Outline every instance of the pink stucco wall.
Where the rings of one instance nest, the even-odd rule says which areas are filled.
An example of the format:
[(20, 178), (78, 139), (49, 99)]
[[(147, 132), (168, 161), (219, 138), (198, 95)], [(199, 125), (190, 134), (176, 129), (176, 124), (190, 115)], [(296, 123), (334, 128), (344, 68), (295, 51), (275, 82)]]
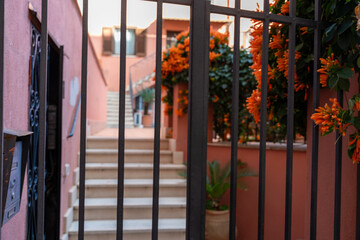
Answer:
[(88, 72), (89, 72), (88, 76), (87, 99), (87, 117), (89, 122), (90, 128), (91, 133), (94, 133), (105, 128), (106, 127), (107, 109), (107, 92), (108, 88), (106, 80), (97, 57), (93, 43), (89, 36), (89, 43)]
[[(67, 139), (67, 135), (73, 120), (75, 107), (71, 106), (69, 102), (70, 96), (70, 81), (76, 77), (80, 79), (81, 73), (81, 17), (75, 0), (64, 0), (62, 1), (49, 1), (49, 11), (48, 26), (50, 35), (59, 45), (63, 45), (65, 54), (63, 66), (63, 79), (65, 82), (65, 98), (63, 102), (62, 154), (62, 170), (63, 176), (61, 182), (61, 219), (68, 207), (68, 191), (73, 184), (73, 174), (64, 177), (64, 164), (69, 163), (72, 170), (77, 167), (77, 154), (79, 150), (79, 129), (80, 119), (78, 119), (77, 126), (74, 137)], [(28, 15), (28, 1), (14, 0), (5, 2), (6, 15), (5, 38), (5, 102), (4, 106), (5, 116), (5, 127), (21, 130), (28, 130), (28, 108), (29, 104), (28, 83), (30, 48), (31, 43), (30, 28), (30, 21)], [(94, 59), (91, 47), (89, 48), (88, 115), (89, 120), (101, 121), (106, 118), (102, 116), (106, 111), (106, 85), (104, 80), (101, 76), (100, 70)], [(3, 227), (3, 232), (2, 239), (13, 239), (20, 240), (25, 239), (26, 231), (26, 190), (27, 186), (25, 185), (22, 199), (21, 212)], [(31, 3), (39, 15), (41, 11), (41, 0), (32, 0)], [(96, 92), (98, 98), (92, 99)], [(62, 232), (62, 221), (60, 231)]]

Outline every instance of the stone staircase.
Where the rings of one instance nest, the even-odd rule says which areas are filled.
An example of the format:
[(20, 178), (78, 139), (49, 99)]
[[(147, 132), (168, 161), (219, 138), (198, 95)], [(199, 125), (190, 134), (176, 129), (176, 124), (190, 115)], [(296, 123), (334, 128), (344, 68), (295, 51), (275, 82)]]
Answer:
[[(85, 202), (85, 240), (111, 240), (116, 239), (117, 179), (117, 138), (111, 137), (88, 137), (87, 152)], [(125, 139), (125, 147), (124, 214), (124, 240), (142, 240), (151, 239), (152, 215), (152, 207), (153, 139)], [(182, 153), (171, 151), (169, 140), (161, 140), (160, 167), (159, 231), (159, 240), (185, 240), (186, 194), (186, 181), (178, 173), (186, 169), (182, 162)], [(68, 225), (67, 233), (68, 240), (77, 240), (79, 200), (70, 195), (70, 198), (74, 198), (71, 216), (73, 222)]]
[[(112, 128), (118, 128), (119, 114), (119, 92), (108, 92), (107, 95), (107, 127)], [(126, 93), (125, 102), (125, 128), (133, 128), (134, 126), (134, 121), (133, 117), (132, 110), (130, 95)]]

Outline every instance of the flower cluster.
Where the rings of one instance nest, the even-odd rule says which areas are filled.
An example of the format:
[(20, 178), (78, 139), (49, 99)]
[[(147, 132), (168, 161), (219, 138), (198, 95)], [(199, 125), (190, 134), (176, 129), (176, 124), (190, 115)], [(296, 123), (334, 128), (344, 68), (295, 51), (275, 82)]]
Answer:
[[(231, 115), (232, 111), (231, 104), (232, 100), (233, 58), (233, 50), (229, 47), (228, 33), (224, 34), (219, 32), (211, 31), (209, 45), (209, 101), (213, 107), (213, 126), (214, 130), (221, 139), (226, 140), (231, 126)], [(189, 33), (185, 32), (178, 35), (176, 44), (163, 53), (162, 72), (162, 87), (166, 90), (166, 94), (162, 99), (166, 106), (164, 113), (170, 115), (174, 113), (178, 116), (182, 116), (187, 113), (188, 101), (188, 91), (182, 89), (177, 99), (174, 99), (174, 85), (181, 83), (187, 83), (189, 72), (188, 66), (189, 56)], [(239, 136), (243, 141), (247, 141), (249, 137), (254, 135), (252, 125), (253, 121), (246, 108), (246, 98), (250, 96), (252, 91), (255, 87), (256, 82), (252, 74), (252, 70), (249, 68), (252, 63), (251, 56), (246, 50), (240, 50), (239, 57), (239, 69), (240, 95), (239, 101), (240, 105), (239, 120)], [(178, 104), (178, 108), (173, 111), (173, 103), (175, 100)]]
[(325, 60), (324, 58), (320, 58), (321, 64), (322, 65), (320, 69), (318, 71), (320, 74), (320, 83), (322, 87), (326, 87), (327, 85), (327, 81), (329, 77), (330, 76), (339, 71), (340, 67), (341, 67), (339, 61), (336, 59), (334, 59), (334, 53), (332, 53), (330, 57), (329, 55)]
[(176, 74), (176, 73), (180, 73), (189, 68), (189, 54), (188, 56), (189, 48), (189, 38), (185, 38), (189, 34), (188, 32), (184, 32), (177, 36), (178, 41), (182, 41), (175, 46), (173, 46), (163, 53), (163, 57), (164, 61), (162, 63), (162, 79), (166, 79), (168, 76), (172, 76)]
[(255, 89), (257, 90), (253, 90), (252, 95), (246, 100), (247, 104), (247, 108), (252, 115), (253, 115), (254, 119), (256, 122), (257, 124), (260, 120), (260, 110), (261, 98), (261, 94), (259, 91), (259, 89)]
[(177, 116), (181, 116), (180, 117), (187, 113), (188, 107), (188, 90), (179, 90), (179, 94), (177, 100), (178, 105), (178, 109), (176, 109), (176, 112)]
[[(162, 100), (167, 105), (165, 113), (171, 115), (172, 113), (173, 98), (173, 93), (172, 93), (174, 85), (179, 83), (188, 81), (189, 59), (189, 46), (190, 40), (188, 31), (180, 33), (177, 37), (177, 41), (175, 45), (163, 52), (162, 71), (162, 84), (163, 88), (167, 90), (167, 95)], [(217, 58), (221, 56), (219, 49), (222, 45), (228, 45), (228, 34), (222, 34), (218, 32), (211, 31), (210, 48), (209, 57), (210, 61), (210, 65), (215, 62)], [(185, 107), (182, 112), (183, 115), (186, 112)]]
[(352, 159), (354, 164), (359, 164), (360, 162), (360, 135), (357, 133), (350, 135), (349, 151), (349, 155)]
[(319, 127), (320, 131), (322, 135), (326, 135), (334, 131), (335, 130), (339, 130), (340, 134), (341, 133), (344, 137), (346, 133), (346, 128), (351, 124), (349, 123), (344, 124), (344, 120), (341, 116), (344, 112), (343, 108), (341, 107), (336, 98), (330, 99), (332, 98), (328, 99), (332, 102), (332, 106), (331, 107), (327, 104), (326, 103), (324, 107), (319, 107), (316, 111), (311, 117), (311, 118)]
[[(359, 46), (360, 26), (360, 5), (358, 1), (354, 0), (342, 0), (338, 1), (328, 1), (324, 2), (322, 8), (325, 9), (323, 13), (323, 19), (326, 23), (326, 27), (324, 31), (322, 49), (324, 49), (324, 57), (320, 59), (321, 63), (321, 67), (318, 71), (320, 74), (320, 83), (322, 87), (328, 87), (336, 91), (343, 91), (346, 96), (350, 88), (350, 80), (355, 73), (360, 73), (360, 50)], [(344, 137), (349, 131), (350, 139), (348, 150), (348, 154), (354, 163), (360, 163), (360, 119), (359, 115), (360, 105), (360, 96), (358, 93), (347, 101), (347, 108), (342, 108), (334, 98), (329, 100), (333, 102), (331, 107), (327, 104), (323, 107), (318, 107), (311, 118), (318, 125), (322, 135), (330, 134), (337, 129)]]
[[(283, 140), (286, 136), (286, 128), (287, 88), (289, 76), (289, 46), (288, 42), (289, 25), (274, 22), (269, 25), (269, 48), (265, 50), (269, 51), (269, 59), (267, 69), (267, 74), (268, 96), (267, 100), (268, 114), (267, 118), (269, 129), (268, 136), (268, 140), (279, 141)], [(297, 44), (295, 54), (295, 72), (294, 76), (296, 97), (295, 95), (295, 119), (300, 119), (296, 123), (296, 132), (304, 137), (306, 133), (306, 110), (307, 92), (309, 88), (309, 80), (311, 77), (310, 61), (306, 56), (310, 52), (309, 48), (303, 47), (308, 45), (312, 36), (310, 28), (302, 27), (297, 30), (296, 40)], [(251, 30), (250, 51), (253, 57), (253, 65), (251, 66), (257, 83), (257, 89), (253, 91), (251, 95), (247, 100), (247, 108), (252, 115), (257, 124), (260, 120), (260, 114), (262, 75), (263, 65), (262, 67), (263, 35), (263, 22), (258, 20), (252, 20), (253, 24)], [(290, 1), (277, 0), (270, 4), (270, 12), (274, 14), (285, 15), (289, 14)]]

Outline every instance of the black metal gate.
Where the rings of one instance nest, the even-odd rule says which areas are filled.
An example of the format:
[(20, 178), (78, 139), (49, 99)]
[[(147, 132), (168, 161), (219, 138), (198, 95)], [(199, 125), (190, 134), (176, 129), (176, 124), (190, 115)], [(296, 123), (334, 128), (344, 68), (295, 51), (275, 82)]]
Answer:
[[(264, 12), (258, 12), (245, 10), (241, 8), (240, 0), (235, 1), (235, 8), (216, 6), (211, 4), (209, 0), (150, 0), (157, 3), (156, 76), (155, 128), (153, 194), (152, 240), (158, 239), (159, 188), (160, 125), (162, 26), (162, 7), (166, 3), (191, 6), (190, 51), (189, 112), (187, 202), (187, 215), (186, 238), (190, 240), (197, 240), (204, 239), (205, 225), (205, 203), (207, 138), (209, 50), (210, 22), (210, 14), (214, 13), (234, 16), (235, 21), (234, 46), (239, 46), (240, 36), (240, 18), (251, 18), (263, 21), (263, 49), (268, 49), (269, 43), (269, 22), (277, 22), (289, 25), (289, 72), (288, 91), (287, 148), (286, 189), (285, 239), (291, 239), (293, 148), (294, 105), (295, 43), (296, 26), (306, 26), (314, 28), (314, 58), (319, 60), (321, 41), (321, 0), (315, 0), (315, 20), (299, 18), (296, 14), (296, 0), (290, 2), (290, 12), (289, 16), (270, 14), (269, 7), (269, 0), (264, 0)], [(119, 122), (118, 161), (118, 198), (117, 221), (117, 239), (122, 239), (123, 227), (124, 167), (124, 135), (126, 59), (126, 12), (127, 0), (121, 0), (121, 36)], [(79, 240), (84, 239), (84, 215), (86, 144), (87, 57), (88, 43), (88, 0), (83, 0), (83, 23), (81, 119), (79, 222)], [(258, 224), (258, 239), (264, 239), (265, 179), (266, 155), (267, 79), (268, 51), (263, 51), (262, 59), (261, 120), (260, 134)], [(43, 239), (44, 233), (44, 222), (45, 148), (46, 98), (41, 97), (39, 108), (39, 151), (38, 180), (37, 239)], [(318, 143), (319, 139), (317, 128), (315, 125), (312, 140), (311, 212), (310, 231), (310, 239), (316, 239), (317, 204)], [(232, 170), (231, 174), (230, 227), (230, 239), (235, 240), (236, 212), (236, 176), (237, 150), (238, 138), (232, 138), (231, 162)], [(336, 159), (334, 239), (340, 239), (341, 163), (341, 141), (338, 141)], [(4, 67), (4, 0), (0, 0), (0, 135), (3, 136), (3, 99)], [(237, 79), (239, 68), (239, 49), (234, 47), (233, 86), (232, 136), (238, 136), (238, 100), (239, 88)], [(39, 96), (46, 96), (47, 64), (47, 52), (42, 50), (40, 60), (41, 66)], [(41, 42), (41, 49), (47, 49), (47, 20), (48, 13), (47, 8), (48, 0), (42, 0), (42, 21), (41, 38), (46, 40)], [(317, 108), (319, 101), (319, 76), (316, 70), (319, 69), (319, 62), (314, 60), (313, 75), (314, 80), (313, 89), (313, 109)], [(2, 154), (0, 168), (0, 178), (2, 184)], [(3, 147), (3, 139), (0, 138), (1, 150)], [(0, 213), (2, 207), (0, 195)], [(356, 226), (360, 224), (359, 217)], [(356, 239), (360, 239), (359, 232)]]

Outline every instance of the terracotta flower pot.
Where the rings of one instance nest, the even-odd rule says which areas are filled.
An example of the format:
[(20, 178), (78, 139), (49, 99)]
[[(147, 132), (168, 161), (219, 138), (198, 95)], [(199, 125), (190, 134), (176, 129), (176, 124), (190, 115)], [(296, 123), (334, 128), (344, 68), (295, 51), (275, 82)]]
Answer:
[(205, 235), (205, 239), (208, 240), (228, 240), (229, 238), (229, 217), (230, 213), (229, 210), (221, 211), (210, 210), (206, 210), (206, 214)]
[(150, 115), (143, 115), (142, 118), (142, 125), (145, 127), (152, 127), (153, 125), (153, 117)]

